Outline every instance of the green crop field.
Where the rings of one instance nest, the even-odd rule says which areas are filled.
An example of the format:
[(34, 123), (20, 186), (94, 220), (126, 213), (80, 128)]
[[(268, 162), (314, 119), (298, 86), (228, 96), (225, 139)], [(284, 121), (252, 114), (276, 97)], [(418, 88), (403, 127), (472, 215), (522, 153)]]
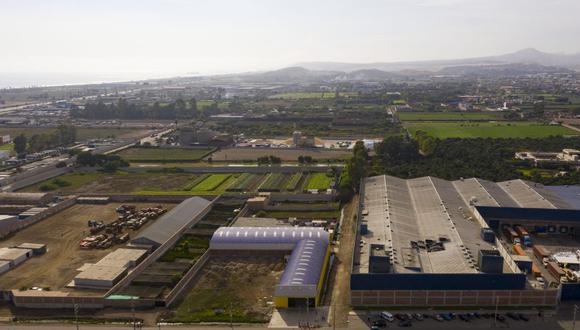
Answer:
[(0, 146), (0, 150), (5, 151), (13, 151), (14, 144), (12, 143), (8, 143), (10, 144), (5, 144)]
[(309, 190), (314, 190), (312, 189), (321, 190), (330, 188), (331, 183), (335, 180), (333, 179), (335, 178), (327, 176), (326, 173), (313, 173), (312, 175), (311, 173), (307, 179), (307, 182), (304, 188), (304, 189)]
[(215, 149), (207, 148), (196, 149), (176, 148), (130, 148), (122, 150), (117, 154), (129, 162), (174, 162), (197, 161), (212, 152)]
[(402, 121), (470, 121), (475, 120), (479, 121), (492, 120), (501, 120), (502, 118), (501, 114), (495, 113), (491, 113), (471, 112), (467, 113), (463, 112), (397, 112), (398, 117)]
[[(281, 93), (273, 95), (268, 98), (272, 99), (328, 99), (335, 98), (335, 92), (290, 92), (286, 93)], [(357, 95), (357, 93), (351, 92), (339, 92), (340, 97), (353, 97)]]
[(214, 174), (202, 181), (193, 188), (192, 191), (211, 191), (215, 190), (227, 180), (231, 177), (232, 177), (232, 174)]
[(453, 138), (542, 138), (554, 135), (579, 135), (579, 132), (560, 126), (554, 126), (531, 122), (492, 122), (472, 123), (450, 122), (407, 122), (403, 124), (413, 136), (419, 130), (425, 131), (429, 135), (440, 139)]

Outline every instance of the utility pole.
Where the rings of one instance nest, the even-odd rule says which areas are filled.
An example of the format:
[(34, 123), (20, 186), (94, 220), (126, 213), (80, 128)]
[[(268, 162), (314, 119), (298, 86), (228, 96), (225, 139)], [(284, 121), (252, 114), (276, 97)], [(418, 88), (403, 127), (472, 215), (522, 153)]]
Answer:
[(333, 306), (333, 330), (337, 329), (336, 328), (336, 303), (334, 303)]
[(572, 330), (575, 330), (576, 320), (576, 315), (578, 307), (579, 306), (575, 304), (573, 308), (573, 317)]
[(231, 300), (229, 306), (230, 322), (230, 326), (232, 330), (234, 329), (233, 322), (232, 304)]
[(134, 298), (132, 295), (131, 300), (131, 304), (132, 316), (133, 330), (136, 330), (135, 313)]
[(76, 330), (79, 330), (78, 313), (79, 304), (78, 306), (78, 304), (74, 303), (74, 310), (75, 318)]
[(495, 312), (494, 317), (494, 328), (497, 327), (497, 321), (498, 311), (499, 297), (496, 296)]

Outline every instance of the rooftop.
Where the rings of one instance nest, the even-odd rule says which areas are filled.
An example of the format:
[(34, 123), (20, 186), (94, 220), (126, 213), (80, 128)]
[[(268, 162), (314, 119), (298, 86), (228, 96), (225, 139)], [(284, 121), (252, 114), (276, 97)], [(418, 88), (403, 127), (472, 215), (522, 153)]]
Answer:
[(378, 251), (372, 251), (368, 246), (384, 245), (385, 255), (389, 256), (393, 271), (397, 273), (478, 273), (476, 257), (480, 250), (491, 250), (496, 247), (480, 238), (481, 225), (471, 212), (471, 205), (485, 210), (520, 210), (525, 213), (524, 208), (544, 208), (547, 214), (565, 212), (570, 210), (557, 210), (570, 206), (560, 195), (540, 185), (520, 180), (514, 180), (497, 183), (474, 178), (451, 181), (430, 177), (425, 177), (406, 180), (384, 175), (365, 179), (361, 203), (362, 224), (367, 224), (367, 233), (359, 235), (361, 241), (356, 247), (353, 272), (358, 273), (369, 273), (369, 254), (378, 255)]

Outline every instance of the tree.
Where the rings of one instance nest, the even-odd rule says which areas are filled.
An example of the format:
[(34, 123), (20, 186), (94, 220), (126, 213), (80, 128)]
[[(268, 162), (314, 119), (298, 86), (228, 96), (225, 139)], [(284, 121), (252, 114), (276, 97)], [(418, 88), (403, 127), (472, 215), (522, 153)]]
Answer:
[(27, 147), (27, 139), (25, 135), (23, 134), (19, 134), (21, 135), (16, 136), (13, 141), (14, 145), (14, 149), (17, 154), (23, 154), (25, 151)]

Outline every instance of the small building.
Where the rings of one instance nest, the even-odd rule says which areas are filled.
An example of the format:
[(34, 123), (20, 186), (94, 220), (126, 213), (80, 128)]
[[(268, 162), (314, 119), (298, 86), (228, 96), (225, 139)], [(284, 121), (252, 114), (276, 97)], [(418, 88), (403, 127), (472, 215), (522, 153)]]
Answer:
[(54, 196), (50, 193), (26, 193), (6, 192), (2, 192), (0, 195), (0, 205), (6, 204), (7, 205), (23, 205), (21, 204), (30, 205), (45, 205), (52, 201)]
[(47, 246), (46, 244), (30, 243), (23, 243), (18, 246), (15, 248), (32, 250), (34, 255), (41, 255), (47, 252)]
[(2, 274), (10, 270), (10, 262), (5, 260), (0, 260), (0, 274)]
[(24, 262), (28, 259), (33, 256), (33, 251), (28, 249), (10, 248), (0, 248), (0, 260), (8, 261), (10, 263), (10, 267), (13, 268)]
[(117, 283), (127, 274), (127, 269), (122, 267), (110, 266), (105, 266), (93, 264), (87, 264), (80, 268), (81, 272), (74, 279), (74, 287), (95, 288), (100, 288), (105, 289), (113, 287)]
[(147, 246), (156, 249), (170, 241), (176, 242), (181, 234), (200, 220), (209, 212), (212, 203), (204, 198), (198, 197), (192, 197), (184, 201), (157, 220), (151, 225), (144, 230), (131, 241), (131, 245), (136, 246)]

